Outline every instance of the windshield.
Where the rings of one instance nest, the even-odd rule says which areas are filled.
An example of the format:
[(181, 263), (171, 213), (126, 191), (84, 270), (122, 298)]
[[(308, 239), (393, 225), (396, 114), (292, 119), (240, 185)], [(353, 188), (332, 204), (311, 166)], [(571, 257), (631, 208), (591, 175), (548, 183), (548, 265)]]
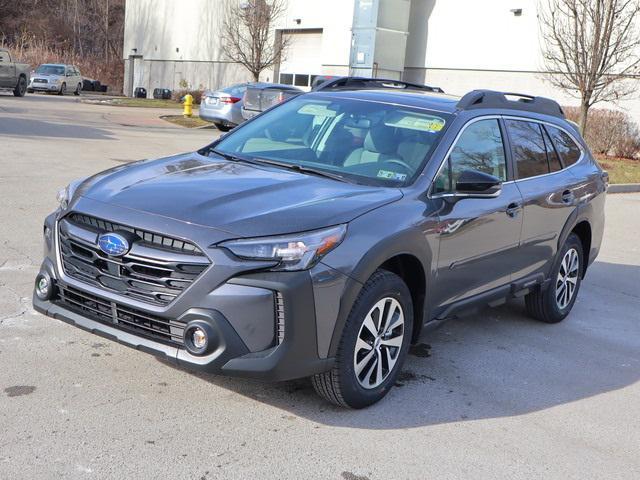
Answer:
[(377, 102), (333, 97), (320, 94), (300, 96), (268, 112), (228, 135), (215, 146), (216, 151), (250, 160), (271, 160), (284, 164), (334, 173), (357, 183), (386, 186), (407, 186), (420, 172), (442, 134), (449, 119), (449, 114)]
[(36, 72), (37, 74), (50, 75), (63, 75), (65, 74), (65, 70), (63, 66), (47, 65), (42, 65), (37, 68)]

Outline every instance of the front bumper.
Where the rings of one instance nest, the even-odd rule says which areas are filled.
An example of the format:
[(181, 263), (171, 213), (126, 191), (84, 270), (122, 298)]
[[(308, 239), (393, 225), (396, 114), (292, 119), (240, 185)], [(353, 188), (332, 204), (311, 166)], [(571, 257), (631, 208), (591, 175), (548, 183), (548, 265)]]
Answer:
[[(332, 333), (333, 319), (337, 312), (325, 305), (316, 309), (316, 301), (326, 305), (325, 297), (339, 296), (344, 284), (344, 276), (321, 264), (311, 271), (299, 272), (269, 272), (248, 274), (233, 270), (232, 265), (226, 265), (223, 257), (213, 257), (214, 268), (209, 269), (187, 290), (166, 308), (147, 306), (82, 283), (65, 275), (57, 259), (56, 235), (45, 241), (45, 259), (39, 273), (47, 275), (58, 288), (58, 294), (48, 301), (41, 300), (34, 293), (33, 304), (37, 311), (125, 345), (163, 358), (188, 369), (212, 373), (279, 381), (305, 377), (331, 369), (334, 360), (326, 356)], [(192, 355), (183, 345), (141, 334), (128, 328), (126, 324), (100, 316), (64, 302), (60, 292), (70, 289), (118, 305), (169, 322), (176, 321), (186, 325), (192, 320), (207, 321), (215, 333), (215, 348), (203, 356)], [(278, 338), (280, 323), (276, 314), (279, 308), (283, 316), (284, 334)], [(45, 223), (46, 229), (55, 230), (55, 215), (51, 215)]]
[(33, 82), (29, 84), (27, 88), (31, 90), (42, 91), (59, 91), (60, 89), (60, 85), (58, 84), (44, 83), (33, 83)]

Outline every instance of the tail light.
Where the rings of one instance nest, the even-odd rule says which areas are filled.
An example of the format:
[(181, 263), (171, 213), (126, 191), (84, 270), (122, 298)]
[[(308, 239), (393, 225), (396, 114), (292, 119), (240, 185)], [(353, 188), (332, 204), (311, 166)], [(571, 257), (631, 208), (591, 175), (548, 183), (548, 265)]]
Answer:
[(241, 98), (237, 97), (224, 97), (219, 99), (220, 103), (229, 104), (234, 104), (242, 100)]

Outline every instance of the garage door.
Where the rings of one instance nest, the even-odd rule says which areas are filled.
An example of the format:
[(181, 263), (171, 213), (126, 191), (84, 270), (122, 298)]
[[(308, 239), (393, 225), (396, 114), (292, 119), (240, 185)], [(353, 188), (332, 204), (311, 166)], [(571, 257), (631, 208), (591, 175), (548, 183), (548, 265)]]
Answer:
[(284, 33), (283, 37), (288, 39), (290, 43), (285, 59), (280, 65), (280, 82), (301, 87), (308, 87), (316, 76), (322, 73), (322, 30), (314, 30), (313, 31), (301, 32)]

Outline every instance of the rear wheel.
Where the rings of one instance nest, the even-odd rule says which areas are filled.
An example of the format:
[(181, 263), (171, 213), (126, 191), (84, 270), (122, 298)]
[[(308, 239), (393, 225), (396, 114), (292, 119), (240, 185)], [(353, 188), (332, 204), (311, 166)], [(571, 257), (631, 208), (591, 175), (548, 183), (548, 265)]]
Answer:
[(66, 83), (62, 83), (62, 84), (58, 93), (58, 95), (62, 95), (61, 96), (65, 95), (66, 91)]
[(364, 408), (381, 400), (393, 386), (406, 358), (412, 333), (413, 315), (411, 296), (408, 288), (401, 278), (393, 273), (383, 270), (377, 270), (363, 287), (350, 313), (345, 325), (336, 357), (336, 362), (332, 370), (312, 377), (312, 382), (317, 393), (328, 401), (340, 406), (354, 408)]
[(220, 123), (215, 123), (216, 128), (222, 132), (226, 132), (230, 131), (233, 127)]
[(533, 317), (546, 323), (557, 323), (563, 320), (570, 312), (576, 300), (581, 283), (583, 268), (583, 254), (582, 243), (576, 234), (572, 233), (568, 237), (563, 246), (558, 252), (555, 264), (550, 275), (551, 283), (544, 291), (539, 289), (525, 296), (525, 303), (528, 314)]
[(14, 90), (13, 91), (14, 96), (19, 97), (23, 97), (25, 94), (27, 90), (27, 81), (25, 77), (24, 76), (20, 76), (17, 84)]

